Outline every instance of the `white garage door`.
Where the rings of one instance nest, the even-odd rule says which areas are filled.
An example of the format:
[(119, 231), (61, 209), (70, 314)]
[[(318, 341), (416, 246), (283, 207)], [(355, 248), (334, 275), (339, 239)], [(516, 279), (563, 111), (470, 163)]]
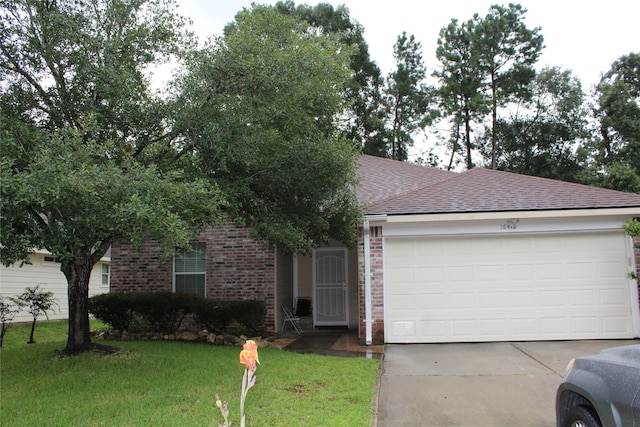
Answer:
[(621, 232), (585, 233), (460, 237), (402, 237), (385, 239), (385, 341), (392, 343), (427, 342), (470, 342), (495, 341), (632, 338), (633, 332), (625, 237)]

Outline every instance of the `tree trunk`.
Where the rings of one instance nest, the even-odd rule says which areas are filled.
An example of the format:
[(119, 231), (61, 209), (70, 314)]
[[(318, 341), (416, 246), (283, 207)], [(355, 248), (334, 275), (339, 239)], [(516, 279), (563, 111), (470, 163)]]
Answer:
[(67, 354), (77, 354), (89, 351), (91, 346), (88, 305), (90, 275), (93, 267), (93, 263), (89, 257), (83, 257), (68, 263), (63, 263), (61, 269), (67, 278), (68, 284), (68, 296), (69, 314), (68, 337), (67, 344), (63, 352)]
[(396, 102), (394, 108), (393, 136), (392, 154), (391, 158), (395, 160), (401, 160), (398, 155), (400, 142), (399, 133), (400, 126), (399, 111), (399, 99), (396, 98)]
[(447, 171), (451, 171), (455, 155), (457, 152), (459, 147), (460, 133), (460, 125), (459, 121), (456, 121), (455, 127), (455, 131), (453, 143), (452, 151), (447, 169)]
[(465, 105), (465, 145), (467, 153), (466, 154), (466, 160), (467, 170), (473, 169), (474, 165), (472, 159), (472, 155), (471, 132), (471, 120), (469, 107)]
[(29, 341), (26, 343), (31, 344), (35, 343), (34, 338), (34, 334), (36, 323), (36, 317), (34, 317), (31, 328), (30, 337)]
[(3, 323), (2, 325), (2, 329), (0, 333), (0, 348), (4, 347), (3, 346), (3, 343), (4, 337), (6, 333), (7, 329)]
[(492, 99), (492, 120), (491, 153), (491, 168), (495, 171), (497, 168), (497, 135), (496, 131), (497, 121), (497, 86), (495, 74), (496, 73), (492, 72), (491, 77)]

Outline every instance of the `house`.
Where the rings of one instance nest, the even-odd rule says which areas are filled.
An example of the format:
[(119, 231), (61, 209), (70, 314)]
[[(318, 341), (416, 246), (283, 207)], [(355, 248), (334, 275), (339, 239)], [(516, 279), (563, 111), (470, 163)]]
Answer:
[[(50, 320), (68, 319), (68, 284), (66, 278), (60, 269), (60, 263), (58, 259), (46, 250), (37, 250), (29, 255), (30, 264), (24, 264), (21, 268), (18, 262), (8, 267), (0, 266), (0, 295), (7, 297), (15, 297), (23, 293), (26, 287), (32, 287), (39, 285), (42, 290), (52, 292), (57, 304), (52, 311), (47, 313)], [(110, 279), (110, 252), (107, 252), (103, 258), (94, 266), (90, 277), (89, 292), (91, 296), (109, 291)], [(32, 316), (24, 309), (14, 317), (13, 322), (25, 322), (33, 320)]]
[(313, 325), (357, 328), (362, 343), (462, 342), (631, 338), (640, 336), (640, 304), (637, 284), (627, 276), (638, 264), (631, 239), (622, 229), (623, 222), (640, 215), (640, 195), (479, 168), (457, 173), (365, 155), (359, 159), (361, 180), (357, 193), (365, 214), (356, 248), (348, 248), (338, 242), (318, 248), (308, 255), (287, 253), (280, 249), (266, 250), (246, 229), (227, 222), (203, 233), (190, 251), (179, 250), (172, 259), (160, 260), (158, 243), (149, 239), (139, 251), (127, 245), (114, 245), (112, 252), (111, 290), (168, 290), (197, 293), (213, 299), (262, 299), (267, 305), (266, 332), (279, 332), (282, 305), (291, 305), (300, 297), (311, 299)]

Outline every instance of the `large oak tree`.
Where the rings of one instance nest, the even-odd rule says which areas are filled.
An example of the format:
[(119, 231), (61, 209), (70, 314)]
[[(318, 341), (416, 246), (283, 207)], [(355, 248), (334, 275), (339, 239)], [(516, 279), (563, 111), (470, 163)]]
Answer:
[(354, 196), (357, 150), (337, 128), (337, 117), (344, 109), (344, 91), (351, 75), (349, 64), (351, 50), (334, 35), (308, 31), (308, 24), (264, 6), (255, 6), (237, 14), (235, 21), (225, 28), (223, 38), (215, 39), (203, 49), (193, 53), (187, 62), (187, 72), (179, 82), (178, 113), (176, 127), (184, 137), (187, 149), (197, 153), (201, 165), (218, 185), (230, 206), (225, 210), (234, 219), (251, 226), (269, 243), (279, 245), (291, 251), (307, 251), (315, 244), (333, 237), (347, 243), (355, 243), (355, 223), (358, 218), (357, 202)]
[[(203, 228), (230, 217), (252, 226), (268, 244), (280, 244), (291, 250), (306, 250), (321, 241), (334, 237), (353, 243), (358, 212), (352, 193), (355, 176), (355, 155), (350, 144), (335, 137), (333, 115), (342, 109), (342, 91), (349, 74), (347, 52), (338, 41), (309, 33), (293, 20), (275, 20), (259, 11), (245, 10), (216, 47), (196, 52), (170, 0), (0, 0), (0, 123), (2, 204), (0, 221), (2, 262), (6, 265), (27, 260), (29, 251), (42, 247), (58, 257), (69, 286), (69, 332), (65, 352), (78, 353), (91, 349), (87, 304), (90, 270), (115, 240), (138, 244), (153, 235), (169, 253), (176, 246), (185, 246)], [(174, 59), (187, 58), (191, 68), (168, 98), (153, 95), (148, 72), (171, 55)]]

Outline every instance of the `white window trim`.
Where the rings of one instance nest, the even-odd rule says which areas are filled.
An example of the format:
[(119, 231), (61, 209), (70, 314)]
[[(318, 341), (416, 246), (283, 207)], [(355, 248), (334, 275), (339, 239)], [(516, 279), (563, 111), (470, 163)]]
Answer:
[(172, 262), (172, 292), (176, 294), (176, 278), (179, 274), (180, 276), (195, 275), (204, 275), (204, 296), (206, 299), (207, 293), (207, 282), (206, 259), (206, 246), (207, 248), (206, 242), (192, 242), (195, 243), (203, 243), (205, 246), (205, 261), (204, 270), (201, 272), (176, 272), (176, 253), (175, 249)]
[[(100, 287), (105, 288), (110, 288), (111, 274), (110, 262), (101, 262), (100, 265)], [(107, 277), (107, 284), (104, 284), (102, 279), (106, 275), (103, 271), (103, 267), (105, 264), (108, 268)]]

